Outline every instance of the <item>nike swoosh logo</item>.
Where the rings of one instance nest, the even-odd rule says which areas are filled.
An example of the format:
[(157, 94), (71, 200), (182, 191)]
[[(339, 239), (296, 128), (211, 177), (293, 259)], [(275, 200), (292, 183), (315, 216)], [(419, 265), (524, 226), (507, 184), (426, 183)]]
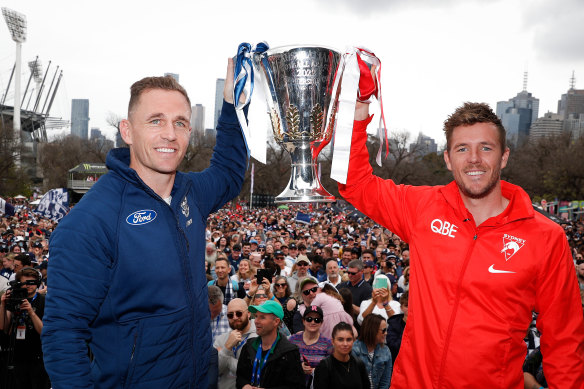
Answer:
[(488, 271), (491, 273), (497, 274), (498, 273), (516, 273), (512, 271), (507, 271), (494, 269), (494, 264), (489, 267)]

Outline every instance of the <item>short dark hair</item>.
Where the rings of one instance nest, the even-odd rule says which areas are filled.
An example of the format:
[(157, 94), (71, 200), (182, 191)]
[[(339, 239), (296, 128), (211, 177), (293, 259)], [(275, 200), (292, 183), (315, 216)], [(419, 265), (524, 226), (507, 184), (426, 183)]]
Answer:
[(465, 102), (462, 106), (457, 108), (454, 113), (450, 115), (444, 123), (444, 127), (447, 143), (447, 151), (450, 151), (452, 134), (455, 128), (461, 126), (469, 126), (478, 123), (490, 123), (496, 126), (502, 151), (506, 151), (506, 131), (501, 121), (487, 103), (479, 103)]
[(385, 320), (381, 315), (375, 314), (372, 313), (366, 316), (363, 321), (361, 327), (360, 338), (366, 345), (371, 346), (376, 344), (376, 340), (379, 329), (381, 322)]
[(345, 322), (341, 321), (333, 327), (332, 334), (332, 339), (334, 339), (337, 333), (341, 331), (349, 331), (352, 335), (353, 333), (353, 329), (351, 325)]
[(215, 261), (215, 264), (220, 261), (223, 261), (227, 263), (227, 266), (230, 266), (230, 260), (229, 262), (228, 258), (222, 256), (220, 257), (218, 256)]
[(130, 91), (131, 93), (128, 108), (128, 119), (132, 111), (137, 104), (142, 93), (148, 90), (155, 89), (161, 89), (171, 91), (176, 91), (182, 94), (188, 102), (189, 109), (191, 105), (190, 100), (186, 91), (172, 76), (166, 76), (162, 77), (146, 77), (136, 82), (131, 86)]
[(24, 267), (30, 267), (32, 263), (31, 262), (30, 256), (27, 254), (19, 254), (14, 257), (14, 260), (19, 260)]

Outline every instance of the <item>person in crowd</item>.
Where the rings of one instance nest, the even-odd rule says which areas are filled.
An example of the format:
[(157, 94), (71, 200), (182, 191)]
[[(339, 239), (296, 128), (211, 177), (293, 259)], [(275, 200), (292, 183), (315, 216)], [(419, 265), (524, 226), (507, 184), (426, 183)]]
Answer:
[(229, 327), (229, 323), (227, 317), (227, 307), (224, 303), (224, 297), (220, 288), (214, 285), (208, 285), (208, 295), (210, 315), (211, 331), (213, 341), (220, 335), (228, 331)]
[(243, 347), (238, 361), (236, 373), (236, 389), (272, 388), (284, 388), (299, 389), (305, 387), (304, 375), (301, 364), (301, 359), (298, 347), (288, 341), (285, 337), (280, 335), (279, 330), (284, 315), (282, 307), (278, 302), (269, 300), (261, 305), (253, 305), (249, 307), (249, 311), (255, 314), (256, 338), (248, 340)]
[(252, 301), (251, 299), (250, 305), (261, 305), (267, 301), (269, 300), (273, 300), (273, 295), (269, 287), (265, 288), (264, 287), (263, 285), (259, 285), (257, 289), (257, 291), (254, 295)]
[(229, 247), (230, 247), (229, 241), (227, 237), (226, 236), (222, 236), (217, 242), (216, 246), (218, 252), (225, 252), (225, 249)]
[(537, 347), (534, 352), (529, 355), (526, 359), (523, 365), (524, 385), (523, 384), (524, 389), (534, 389), (549, 388), (544, 374), (543, 367), (543, 357), (541, 351), (539, 347)]
[(217, 257), (217, 249), (215, 245), (211, 242), (210, 242), (206, 244), (205, 253), (205, 261), (210, 264), (210, 268), (213, 268), (215, 265), (215, 261)]
[(229, 274), (231, 270), (230, 262), (222, 257), (217, 257), (215, 264), (215, 268), (216, 280), (210, 281), (209, 280), (208, 285), (213, 285), (218, 287), (222, 292), (224, 297), (223, 304), (226, 306), (232, 299), (245, 297), (246, 293), (245, 289), (242, 284), (230, 278)]
[(363, 263), (359, 260), (352, 260), (349, 264), (346, 272), (349, 276), (349, 280), (340, 284), (338, 289), (346, 288), (350, 290), (353, 296), (353, 305), (355, 314), (359, 315), (360, 309), (360, 304), (365, 300), (371, 298), (372, 288), (368, 283), (363, 280)]
[(389, 279), (383, 275), (379, 275), (375, 277), (375, 287), (372, 293), (372, 298), (362, 302), (360, 306), (360, 312), (357, 320), (360, 325), (368, 315), (373, 313), (381, 316), (386, 320), (392, 316), (401, 313), (399, 302), (393, 300), (391, 292)]
[(312, 258), (311, 262), (310, 267), (308, 270), (308, 274), (313, 277), (317, 279), (320, 283), (326, 280), (327, 276), (326, 272), (323, 269), (324, 265), (324, 261), (322, 257), (319, 255), (314, 255)]
[(346, 200), (409, 244), (412, 315), (408, 322), (392, 379), (392, 389), (432, 387), (438, 382), (445, 387), (483, 386), (488, 387), (519, 387), (523, 382), (521, 371), (525, 350), (522, 342), (534, 309), (539, 310), (538, 325), (542, 333), (541, 346), (549, 386), (578, 387), (584, 380), (584, 336), (572, 336), (584, 333), (584, 318), (569, 245), (562, 228), (533, 209), (531, 199), (521, 188), (501, 180), (501, 170), (506, 166), (510, 153), (506, 145), (506, 132), (500, 120), (487, 104), (467, 103), (460, 107), (445, 121), (446, 147), (444, 158), (447, 168), (453, 172), (454, 181), (447, 185), (431, 187), (400, 185), (373, 175), (366, 146), (366, 127), (370, 120), (367, 104), (357, 102), (346, 184), (339, 184), (339, 192)]
[[(3, 351), (13, 351), (13, 356), (5, 361), (13, 366), (13, 376), (4, 376), (5, 388), (26, 389), (47, 389), (51, 387), (48, 375), (45, 369), (40, 335), (43, 329), (43, 320), (45, 305), (45, 295), (37, 293), (41, 280), (41, 274), (36, 270), (30, 267), (26, 267), (17, 271), (15, 280), (23, 285), (17, 288), (25, 288), (26, 298), (22, 300), (15, 300), (13, 295), (15, 288), (10, 289), (4, 293), (0, 299), (0, 328), (9, 336), (11, 348)], [(10, 372), (5, 370), (6, 375)]]
[(286, 277), (282, 276), (276, 276), (275, 280), (273, 285), (275, 298), (279, 301), (283, 308), (284, 312), (284, 323), (289, 329), (293, 329), (293, 318), (295, 313), (297, 309), (297, 304), (296, 299), (292, 298), (292, 294)]
[(375, 264), (372, 260), (366, 260), (368, 261), (363, 261), (363, 280), (367, 282), (369, 285), (373, 287), (373, 281), (375, 277), (373, 273), (374, 272)]
[[(232, 272), (233, 274), (237, 270), (239, 266), (239, 262), (243, 259), (242, 253), (242, 249), (241, 245), (236, 243), (231, 248), (231, 252), (228, 256), (229, 262), (231, 266)], [(232, 236), (232, 240), (233, 242), (233, 238)]]
[(353, 298), (352, 294), (349, 289), (344, 288), (339, 290), (339, 294), (341, 295), (343, 307), (344, 311), (351, 316), (352, 319), (354, 324), (359, 325), (358, 320), (357, 322), (358, 315), (355, 314), (353, 307)]
[(9, 280), (12, 275), (14, 272), (14, 256), (16, 255), (10, 254), (6, 254), (2, 259), (2, 263), (3, 267), (0, 271), (0, 275), (8, 280)]
[(580, 290), (584, 290), (584, 260), (580, 259), (581, 260), (577, 260), (576, 268), (577, 272), (577, 276), (580, 289)]
[(373, 313), (366, 317), (362, 324), (361, 329), (360, 338), (353, 345), (352, 353), (355, 357), (360, 359), (365, 365), (371, 382), (371, 387), (375, 389), (382, 389), (389, 388), (391, 379), (392, 369), (392, 357), (389, 349), (385, 342), (386, 340), (387, 324), (386, 319), (377, 314)]
[(247, 341), (256, 337), (256, 331), (254, 322), (248, 309), (247, 303), (241, 299), (233, 299), (227, 307), (227, 317), (231, 331), (225, 333), (219, 336), (214, 342), (214, 346), (218, 351), (219, 364), (218, 371), (218, 389), (233, 389), (236, 384), (236, 376), (237, 364), (243, 347)]
[(206, 261), (205, 262), (205, 273), (207, 281), (208, 282), (212, 281), (216, 278), (213, 275), (214, 272), (212, 272), (210, 263)]
[(398, 281), (398, 287), (402, 289), (403, 291), (407, 291), (409, 288), (410, 270), (410, 266), (403, 268), (403, 272)]
[(297, 292), (296, 288), (299, 280), (309, 276), (308, 270), (311, 265), (311, 262), (306, 255), (298, 255), (294, 267), (293, 267), (291, 276), (288, 277), (288, 282), (290, 286), (291, 292)]
[(388, 326), (386, 342), (391, 352), (393, 363), (394, 365), (401, 346), (402, 339), (408, 316), (408, 308), (409, 292), (404, 292), (400, 297), (399, 301), (401, 312), (391, 316), (387, 321)]
[[(314, 277), (308, 276), (302, 279), (301, 279), (298, 285), (298, 294), (302, 301), (293, 317), (293, 324), (291, 330), (292, 333), (297, 333), (304, 330), (304, 323), (302, 317), (304, 310), (312, 306), (312, 302), (316, 296), (319, 289), (318, 286), (318, 281)], [(300, 310), (303, 306), (304, 308), (301, 313)]]
[[(336, 289), (329, 284), (325, 284), (322, 290), (316, 285), (313, 287), (304, 291), (303, 294), (307, 294), (304, 292), (310, 292), (309, 296), (315, 293), (314, 299), (311, 302), (311, 306), (319, 306), (323, 311), (325, 320), (321, 328), (321, 332), (326, 338), (331, 338), (332, 330), (336, 324), (342, 321), (353, 325), (353, 321), (351, 316), (345, 312), (342, 303), (342, 298)], [(308, 306), (300, 305), (298, 309), (300, 314), (303, 315)], [(315, 281), (312, 277), (311, 282)], [(316, 286), (316, 292), (314, 289)]]
[(319, 364), (321, 360), (332, 353), (332, 343), (330, 339), (323, 336), (320, 332), (324, 317), (322, 309), (316, 306), (312, 306), (305, 310), (303, 317), (304, 327), (304, 331), (299, 332), (289, 337), (289, 341), (294, 344), (299, 348), (300, 355), (302, 359), (302, 367), (306, 377), (306, 387), (310, 389), (314, 368)]
[(326, 271), (327, 277), (325, 281), (319, 285), (322, 287), (326, 283), (330, 284), (336, 288), (342, 283), (342, 278), (339, 272), (339, 267), (337, 261), (331, 258), (326, 264)]
[(16, 276), (17, 272), (27, 267), (32, 267), (32, 263), (29, 255), (25, 254), (26, 253), (22, 253), (15, 256), (14, 257), (14, 272), (10, 277), (9, 281), (14, 281)]
[(314, 371), (313, 389), (370, 389), (371, 385), (368, 373), (364, 363), (359, 358), (355, 358), (352, 354), (352, 349), (355, 339), (352, 326), (344, 322), (340, 322), (333, 328), (332, 337), (333, 353), (321, 361)]
[(249, 259), (249, 256), (251, 252), (251, 244), (248, 242), (243, 242), (241, 246), (242, 247), (241, 254), (242, 259)]
[(351, 263), (352, 258), (351, 253), (351, 247), (349, 246), (344, 246), (342, 252), (340, 262), (339, 260), (338, 265), (341, 270), (346, 270), (348, 267), (350, 261)]
[[(47, 296), (42, 336), (45, 365), (54, 387), (59, 389), (98, 387), (153, 388), (206, 386), (209, 355), (212, 347), (208, 303), (204, 271), (205, 233), (207, 217), (240, 192), (247, 164), (247, 152), (233, 103), (233, 60), (229, 59), (224, 92), (224, 103), (218, 123), (216, 143), (209, 167), (202, 172), (184, 173), (177, 171), (191, 138), (191, 105), (186, 92), (173, 77), (148, 77), (132, 84), (127, 119), (120, 121), (120, 133), (128, 147), (109, 151), (106, 162), (109, 172), (103, 175), (59, 223), (50, 240), (50, 292)], [(155, 293), (148, 287), (156, 280)], [(91, 349), (93, 359), (90, 363), (87, 346)], [(164, 369), (159, 368), (160, 359), (164, 359)]]
[(250, 255), (250, 266), (254, 274), (256, 273), (258, 269), (262, 268), (262, 258), (260, 253), (258, 252), (252, 252)]
[(249, 259), (242, 259), (239, 264), (239, 267), (235, 275), (231, 276), (231, 280), (241, 285), (241, 284), (245, 285), (250, 283), (255, 274), (255, 273), (252, 269)]
[(291, 269), (286, 266), (284, 251), (278, 250), (274, 253), (274, 262), (277, 266), (278, 272), (277, 274), (288, 277), (291, 273)]

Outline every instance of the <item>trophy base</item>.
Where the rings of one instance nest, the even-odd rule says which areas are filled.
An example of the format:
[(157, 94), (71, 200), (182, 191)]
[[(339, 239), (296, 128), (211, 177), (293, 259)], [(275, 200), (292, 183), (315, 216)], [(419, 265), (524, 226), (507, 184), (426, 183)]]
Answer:
[(330, 202), (335, 201), (335, 197), (329, 193), (323, 188), (320, 188), (296, 190), (289, 188), (284, 191), (279, 195), (275, 199), (275, 203), (294, 203), (317, 202), (315, 203), (324, 202)]

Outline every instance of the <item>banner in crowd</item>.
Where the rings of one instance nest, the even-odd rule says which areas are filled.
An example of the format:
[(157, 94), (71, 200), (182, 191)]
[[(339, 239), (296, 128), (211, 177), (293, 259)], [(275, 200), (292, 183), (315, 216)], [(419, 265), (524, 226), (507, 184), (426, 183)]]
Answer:
[(296, 219), (296, 221), (297, 223), (310, 224), (310, 215), (302, 212), (297, 212)]
[(14, 216), (15, 214), (15, 210), (14, 206), (6, 202), (4, 199), (0, 198), (0, 213), (2, 213), (6, 215), (7, 216)]
[(66, 215), (69, 210), (68, 191), (64, 188), (59, 188), (57, 189), (53, 189), (49, 191), (43, 196), (34, 212), (44, 218), (58, 222)]

